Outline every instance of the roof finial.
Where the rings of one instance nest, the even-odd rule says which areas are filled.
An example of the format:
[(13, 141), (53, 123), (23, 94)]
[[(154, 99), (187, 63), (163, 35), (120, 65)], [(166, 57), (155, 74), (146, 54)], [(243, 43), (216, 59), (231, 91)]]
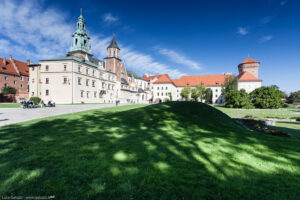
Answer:
[(80, 14), (82, 17), (82, 7), (80, 10)]

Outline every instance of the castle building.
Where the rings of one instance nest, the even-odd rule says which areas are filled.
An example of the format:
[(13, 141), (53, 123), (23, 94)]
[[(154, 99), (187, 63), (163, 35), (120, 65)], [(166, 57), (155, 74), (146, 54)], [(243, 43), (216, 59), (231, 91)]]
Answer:
[[(162, 75), (151, 76), (143, 75), (143, 79), (148, 80), (151, 90), (152, 88), (153, 101), (154, 103), (170, 101), (170, 97), (172, 96), (172, 101), (182, 100), (181, 94), (181, 90), (185, 87), (189, 87), (194, 88), (198, 85), (203, 85), (207, 88), (210, 88), (212, 91), (212, 102), (215, 104), (220, 104), (225, 103), (225, 99), (222, 93), (222, 87), (224, 84), (227, 77), (233, 77), (233, 74), (202, 75), (183, 76), (178, 79), (171, 79), (168, 74), (160, 74)], [(237, 76), (238, 80), (238, 89), (245, 89), (249, 93), (257, 88), (261, 87), (261, 81), (258, 77), (259, 62), (256, 61), (248, 57), (245, 61), (238, 65), (239, 75)]]
[(59, 104), (86, 103), (112, 103), (118, 100), (122, 103), (144, 103), (148, 102), (148, 95), (143, 89), (133, 84), (135, 79), (128, 80), (128, 78), (124, 62), (120, 58), (120, 50), (114, 36), (111, 43), (107, 48), (107, 56), (104, 61), (94, 58), (92, 54), (89, 34), (86, 29), (86, 22), (81, 12), (76, 25), (76, 30), (72, 35), (72, 44), (69, 52), (63, 57), (40, 60), (38, 64), (29, 64), (30, 72), (30, 91), (29, 93), (30, 97), (39, 97), (45, 102), (52, 101)]
[(10, 55), (8, 59), (4, 57), (5, 58), (0, 58), (0, 94), (3, 87), (12, 87), (16, 89), (17, 91), (16, 95), (14, 100), (17, 101), (22, 99), (26, 99), (28, 98), (29, 86), (29, 70), (27, 66), (28, 63), (29, 65), (29, 59), (27, 59), (27, 63), (22, 61), (16, 60)]

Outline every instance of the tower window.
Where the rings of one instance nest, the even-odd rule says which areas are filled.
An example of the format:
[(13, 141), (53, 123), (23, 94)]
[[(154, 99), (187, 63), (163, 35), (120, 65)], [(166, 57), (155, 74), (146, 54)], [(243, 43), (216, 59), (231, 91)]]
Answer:
[(84, 40), (84, 45), (86, 45), (86, 40)]
[(77, 37), (75, 40), (75, 45), (77, 45), (78, 41)]

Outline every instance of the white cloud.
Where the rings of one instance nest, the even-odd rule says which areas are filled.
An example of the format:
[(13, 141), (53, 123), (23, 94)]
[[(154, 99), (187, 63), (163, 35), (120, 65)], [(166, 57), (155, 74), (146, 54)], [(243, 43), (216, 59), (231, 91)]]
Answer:
[(269, 41), (273, 39), (273, 36), (269, 35), (268, 36), (264, 36), (260, 38), (260, 43), (263, 43)]
[[(69, 24), (67, 16), (57, 9), (43, 8), (39, 1), (28, 1), (0, 0), (0, 7), (3, 8), (0, 13), (0, 17), (1, 21), (0, 26), (0, 55), (7, 54), (18, 55), (21, 57), (25, 57), (35, 61), (42, 59), (65, 56), (69, 49), (72, 41), (71, 35), (76, 26), (75, 21)], [(125, 46), (122, 50), (122, 54), (125, 58), (126, 64), (132, 68), (141, 72), (154, 73), (168, 73), (172, 76), (177, 77), (184, 74), (177, 70), (173, 69), (166, 65), (156, 62), (151, 55), (144, 54), (133, 50), (130, 48)], [(106, 48), (111, 40), (111, 36), (106, 37), (93, 33), (91, 35), (91, 40), (92, 52), (94, 56), (101, 59), (107, 56)]]
[(248, 34), (249, 33), (247, 28), (245, 27), (239, 27), (238, 26), (237, 31), (238, 34), (243, 36)]
[(115, 23), (117, 23), (119, 20), (119, 18), (115, 16), (114, 16), (110, 13), (106, 13), (106, 14), (102, 16), (103, 21), (107, 24), (109, 25)]
[(173, 62), (178, 64), (182, 64), (190, 68), (197, 70), (201, 70), (202, 68), (201, 64), (188, 58), (181, 54), (173, 50), (162, 48), (157, 48), (159, 53), (162, 55), (166, 56)]
[(156, 62), (153, 60), (152, 56), (141, 53), (134, 51), (129, 47), (124, 47), (126, 48), (122, 48), (122, 54), (126, 65), (133, 69), (141, 71), (145, 73), (156, 74), (162, 74), (166, 73), (170, 75), (173, 78), (177, 78), (185, 74), (176, 69), (173, 69), (167, 65)]

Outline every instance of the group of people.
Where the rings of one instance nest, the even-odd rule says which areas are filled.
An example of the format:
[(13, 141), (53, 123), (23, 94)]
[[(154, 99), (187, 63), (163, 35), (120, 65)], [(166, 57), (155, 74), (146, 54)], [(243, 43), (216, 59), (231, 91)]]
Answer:
[(55, 107), (55, 102), (49, 101), (48, 102), (46, 105), (42, 99), (38, 104), (36, 104), (32, 101), (28, 100), (30, 101), (22, 101), (20, 102), (22, 106), (24, 109), (31, 108), (35, 108), (42, 107), (40, 108), (49, 107)]

